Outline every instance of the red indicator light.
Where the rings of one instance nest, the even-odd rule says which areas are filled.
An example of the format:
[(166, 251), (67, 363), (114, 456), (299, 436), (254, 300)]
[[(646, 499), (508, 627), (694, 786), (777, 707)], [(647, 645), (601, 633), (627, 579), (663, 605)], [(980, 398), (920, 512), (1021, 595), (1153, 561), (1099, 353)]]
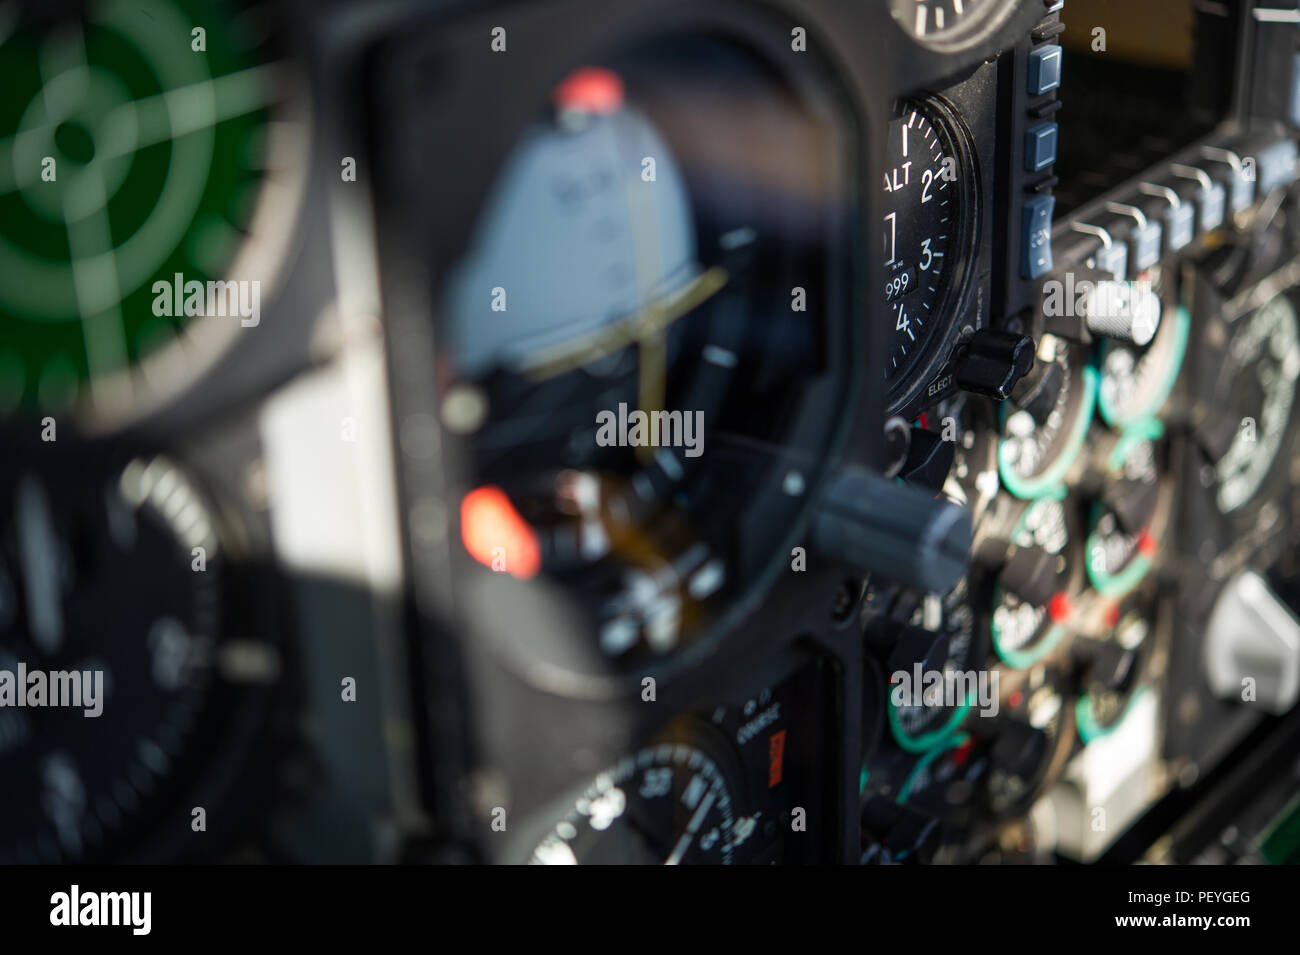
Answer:
[(965, 764), (973, 747), (973, 740), (968, 739), (959, 747), (954, 751), (954, 765), (959, 768)]
[(1121, 614), (1118, 603), (1113, 603), (1106, 609), (1105, 620), (1108, 627), (1113, 628), (1118, 624)]
[(773, 788), (781, 783), (783, 776), (783, 760), (786, 730), (781, 730), (772, 734), (769, 740), (769, 788)]
[(615, 112), (624, 105), (624, 83), (617, 74), (607, 69), (595, 67), (587, 67), (576, 70), (560, 83), (553, 92), (553, 102), (559, 109), (604, 115)]
[(541, 565), (540, 547), (535, 531), (518, 513), (507, 496), (500, 488), (489, 486), (476, 489), (465, 496), (461, 505), (461, 534), (465, 548), (474, 559), (494, 570), (507, 572), (519, 579), (527, 579), (537, 575)]
[(1149, 559), (1154, 557), (1157, 551), (1157, 545), (1153, 537), (1147, 530), (1143, 530), (1139, 535), (1137, 544), (1139, 553), (1143, 556)]
[(1061, 623), (1069, 619), (1073, 612), (1072, 603), (1067, 594), (1063, 592), (1056, 592), (1049, 601), (1047, 609), (1049, 617), (1053, 623)]

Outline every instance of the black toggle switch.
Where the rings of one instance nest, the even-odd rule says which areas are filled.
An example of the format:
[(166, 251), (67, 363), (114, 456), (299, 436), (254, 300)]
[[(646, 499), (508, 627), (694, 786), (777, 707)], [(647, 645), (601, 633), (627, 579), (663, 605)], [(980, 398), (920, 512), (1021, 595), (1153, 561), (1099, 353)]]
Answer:
[(1155, 511), (1158, 494), (1158, 486), (1154, 483), (1125, 478), (1120, 478), (1109, 483), (1102, 492), (1102, 500), (1105, 506), (1113, 512), (1123, 532), (1130, 535), (1136, 534), (1146, 527)]
[(943, 440), (939, 434), (920, 428), (912, 428), (907, 457), (899, 475), (904, 481), (938, 491), (943, 487), (955, 458), (955, 442)]
[(1134, 662), (1134, 654), (1130, 651), (1126, 650), (1113, 640), (1095, 641), (1088, 641), (1086, 649), (1089, 655), (1084, 678), (1085, 689), (1090, 693), (1099, 695), (1107, 691), (1117, 689), (1123, 685)]
[(1057, 569), (1060, 558), (1040, 547), (1019, 547), (1005, 564), (999, 578), (1002, 587), (1024, 602), (1037, 607), (1045, 607), (1057, 590)]
[(938, 846), (942, 823), (934, 814), (920, 811), (886, 796), (876, 795), (868, 798), (861, 811), (860, 820), (862, 828), (868, 836), (879, 840), (885, 850), (884, 854), (874, 861), (893, 864), (902, 863), (926, 864), (931, 860)]
[(964, 390), (998, 400), (1006, 399), (1016, 385), (1034, 366), (1035, 348), (1033, 340), (1026, 336), (983, 328), (974, 333), (967, 343), (957, 375), (958, 386)]
[(1012, 775), (1027, 779), (1033, 777), (1047, 755), (1048, 739), (1044, 732), (1018, 719), (1008, 721), (1000, 731), (990, 753), (991, 762), (1000, 769)]
[(1240, 419), (1231, 415), (1221, 408), (1215, 407), (1207, 410), (1206, 414), (1193, 430), (1193, 438), (1209, 463), (1216, 464), (1225, 456), (1232, 445), (1241, 426)]
[(920, 664), (922, 673), (940, 672), (949, 656), (948, 637), (917, 626), (903, 624), (895, 636), (893, 646), (888, 655), (886, 665), (890, 674), (901, 673), (912, 674), (916, 665)]

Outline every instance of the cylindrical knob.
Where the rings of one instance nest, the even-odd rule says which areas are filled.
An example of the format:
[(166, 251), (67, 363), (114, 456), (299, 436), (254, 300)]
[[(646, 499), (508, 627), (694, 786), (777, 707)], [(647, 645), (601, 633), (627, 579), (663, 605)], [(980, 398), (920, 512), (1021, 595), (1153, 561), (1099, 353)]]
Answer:
[(1091, 334), (1116, 338), (1143, 347), (1152, 340), (1158, 328), (1161, 316), (1161, 304), (1159, 296), (1145, 283), (1118, 282), (1104, 279), (1093, 284), (1085, 293), (1085, 322)]
[(857, 466), (844, 468), (833, 477), (818, 506), (812, 529), (813, 546), (826, 555), (846, 562), (867, 573), (874, 573), (927, 592), (947, 592), (966, 572), (972, 538), (970, 514), (959, 505), (909, 486), (891, 481)]

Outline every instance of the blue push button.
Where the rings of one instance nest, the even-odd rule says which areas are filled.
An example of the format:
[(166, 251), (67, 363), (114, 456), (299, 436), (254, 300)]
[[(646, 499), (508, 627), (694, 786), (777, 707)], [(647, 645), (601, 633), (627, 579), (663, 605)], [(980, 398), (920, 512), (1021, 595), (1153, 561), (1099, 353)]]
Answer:
[(1056, 122), (1046, 122), (1030, 128), (1025, 134), (1024, 163), (1027, 172), (1039, 172), (1056, 162), (1058, 155), (1059, 127)]
[(1292, 140), (1286, 139), (1277, 142), (1259, 152), (1257, 159), (1257, 191), (1261, 196), (1272, 192), (1274, 188), (1290, 184), (1297, 179), (1298, 145)]
[(1038, 96), (1057, 89), (1061, 84), (1062, 49), (1060, 45), (1051, 44), (1038, 47), (1030, 52), (1028, 67), (1028, 92), (1030, 96)]
[(1191, 202), (1182, 202), (1179, 206), (1170, 209), (1165, 216), (1165, 225), (1166, 243), (1170, 253), (1180, 250), (1192, 242), (1195, 232), (1196, 205)]
[(1161, 223), (1148, 221), (1145, 225), (1135, 225), (1130, 237), (1133, 245), (1133, 254), (1131, 264), (1135, 280), (1138, 273), (1156, 265), (1160, 261), (1163, 236), (1163, 227)]
[(1027, 200), (1022, 209), (1022, 250), (1021, 273), (1025, 279), (1037, 279), (1053, 268), (1051, 240), (1051, 228), (1055, 205), (1055, 196), (1039, 195)]
[(1200, 229), (1204, 232), (1208, 232), (1218, 228), (1224, 221), (1226, 205), (1226, 186), (1213, 181), (1208, 189), (1203, 189), (1200, 196)]
[(1126, 242), (1118, 241), (1098, 249), (1090, 265), (1101, 271), (1111, 274), (1116, 281), (1124, 281), (1127, 275), (1128, 247)]

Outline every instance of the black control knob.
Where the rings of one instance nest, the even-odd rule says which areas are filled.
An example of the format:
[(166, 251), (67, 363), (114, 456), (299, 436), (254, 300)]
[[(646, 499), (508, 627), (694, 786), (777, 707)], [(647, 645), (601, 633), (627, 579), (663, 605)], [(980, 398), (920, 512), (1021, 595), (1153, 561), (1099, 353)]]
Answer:
[(967, 344), (957, 375), (957, 384), (964, 390), (998, 400), (1006, 399), (1017, 384), (1033, 367), (1035, 348), (1033, 340), (1027, 336), (988, 329), (981, 329), (973, 334)]
[(1033, 419), (1037, 425), (1042, 426), (1056, 405), (1059, 393), (1065, 382), (1066, 370), (1059, 362), (1046, 362), (1037, 364), (1033, 371), (1019, 382), (1009, 398), (1018, 409), (1026, 411)]
[(1111, 639), (1102, 641), (1090, 641), (1087, 645), (1089, 659), (1086, 670), (1085, 681), (1086, 689), (1095, 694), (1116, 688), (1123, 684), (1133, 663), (1133, 653)]
[(1241, 426), (1241, 420), (1221, 408), (1215, 407), (1209, 409), (1193, 429), (1193, 438), (1209, 463), (1215, 464), (1225, 456), (1232, 445)]
[(1102, 502), (1115, 516), (1123, 532), (1130, 535), (1137, 534), (1147, 526), (1155, 512), (1159, 489), (1155, 483), (1125, 478), (1111, 480), (1104, 488), (1102, 494)]
[(860, 818), (863, 835), (873, 841), (873, 851), (864, 856), (864, 862), (883, 864), (915, 863), (926, 864), (932, 859), (940, 841), (942, 821), (934, 814), (920, 811), (886, 796), (877, 795), (866, 799)]
[(846, 467), (832, 478), (818, 506), (812, 525), (813, 546), (825, 555), (849, 563), (865, 573), (874, 573), (927, 592), (947, 592), (966, 572), (972, 538), (970, 514), (959, 505), (922, 490), (887, 479), (857, 466)]
[(918, 663), (923, 673), (941, 671), (949, 655), (948, 639), (942, 635), (913, 625), (900, 625), (893, 636), (886, 660), (886, 665), (890, 674), (904, 672), (911, 674)]
[(1005, 564), (999, 577), (1002, 587), (1024, 602), (1036, 607), (1045, 607), (1057, 591), (1057, 572), (1059, 557), (1040, 547), (1018, 547)]
[(991, 749), (990, 758), (997, 770), (1014, 777), (1031, 778), (1045, 759), (1048, 746), (1048, 738), (1044, 732), (1019, 719), (1014, 719), (1006, 722), (1000, 731)]

